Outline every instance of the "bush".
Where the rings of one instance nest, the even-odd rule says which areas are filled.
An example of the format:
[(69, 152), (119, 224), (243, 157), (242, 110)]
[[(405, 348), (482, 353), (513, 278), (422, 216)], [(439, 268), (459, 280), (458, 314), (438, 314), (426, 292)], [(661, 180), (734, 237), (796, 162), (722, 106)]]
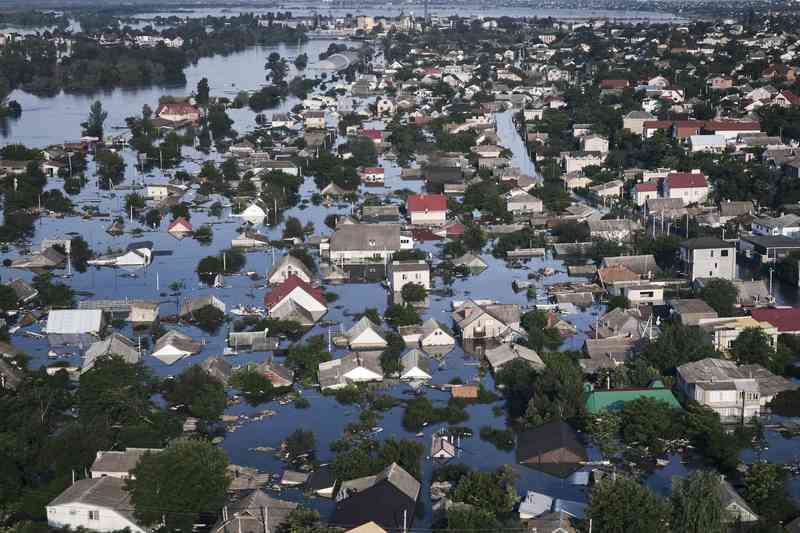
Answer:
[(422, 323), (419, 315), (412, 305), (405, 305), (393, 304), (388, 308), (384, 314), (384, 317), (388, 323), (396, 327), (412, 325)]
[(314, 453), (315, 445), (315, 437), (313, 432), (301, 429), (297, 429), (288, 436), (285, 442), (286, 446), (286, 450), (292, 460), (293, 459), (303, 455), (312, 454)]
[(427, 291), (421, 284), (409, 283), (404, 285), (401, 291), (403, 301), (411, 303), (424, 301), (427, 296)]
[(508, 452), (513, 450), (515, 445), (514, 434), (513, 430), (507, 429), (503, 430), (487, 426), (483, 426), (480, 430), (480, 439), (491, 443), (499, 450)]
[(272, 383), (262, 374), (252, 369), (243, 369), (236, 372), (231, 376), (230, 385), (241, 392), (250, 405), (256, 405), (270, 401), (275, 397), (276, 390)]
[(215, 333), (221, 325), (224, 320), (225, 316), (221, 310), (211, 305), (206, 306), (197, 310), (192, 313), (192, 319), (198, 327), (209, 333)]

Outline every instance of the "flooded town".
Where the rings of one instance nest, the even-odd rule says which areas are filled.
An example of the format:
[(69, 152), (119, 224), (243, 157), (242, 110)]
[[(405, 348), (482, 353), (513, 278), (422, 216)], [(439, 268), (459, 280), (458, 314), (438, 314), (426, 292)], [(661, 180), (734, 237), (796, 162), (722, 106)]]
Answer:
[(800, 533), (800, 31), (800, 9), (792, 2), (578, 0), (498, 3), (187, 3), (1, 2), (0, 9), (0, 532), (201, 533), (420, 533), (432, 531), (562, 533)]

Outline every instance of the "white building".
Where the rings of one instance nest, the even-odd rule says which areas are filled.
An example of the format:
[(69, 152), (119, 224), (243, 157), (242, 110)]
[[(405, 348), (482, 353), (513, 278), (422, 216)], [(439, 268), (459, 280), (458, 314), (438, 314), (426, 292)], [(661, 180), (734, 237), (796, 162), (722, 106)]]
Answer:
[(108, 477), (90, 478), (77, 481), (49, 503), (46, 507), (48, 526), (55, 528), (68, 528), (75, 530), (80, 528), (100, 532), (111, 532), (127, 529), (132, 533), (147, 533), (149, 529), (137, 523), (133, 515), (133, 506), (129, 493), (124, 489), (125, 481), (118, 477)]
[(702, 237), (682, 242), (680, 246), (680, 257), (684, 267), (684, 273), (693, 281), (697, 278), (720, 278), (731, 280), (736, 278), (736, 258), (735, 245), (714, 237)]
[(430, 290), (430, 268), (427, 262), (423, 260), (412, 260), (410, 261), (393, 261), (390, 265), (390, 276), (389, 280), (393, 292), (401, 292), (404, 286), (411, 283), (422, 286), (426, 290)]

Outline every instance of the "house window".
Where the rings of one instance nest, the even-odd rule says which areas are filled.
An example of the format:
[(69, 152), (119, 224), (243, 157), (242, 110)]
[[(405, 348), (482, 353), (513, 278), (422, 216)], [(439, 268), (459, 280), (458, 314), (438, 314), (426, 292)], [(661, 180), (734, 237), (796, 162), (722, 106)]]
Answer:
[(727, 250), (721, 250), (721, 256), (724, 257), (728, 257), (729, 251)]
[(714, 252), (712, 249), (710, 252), (710, 257), (714, 257)]
[(406, 274), (402, 274), (402, 280), (407, 280), (407, 276)]
[(99, 511), (97, 510), (89, 510), (88, 513), (89, 520), (99, 520)]

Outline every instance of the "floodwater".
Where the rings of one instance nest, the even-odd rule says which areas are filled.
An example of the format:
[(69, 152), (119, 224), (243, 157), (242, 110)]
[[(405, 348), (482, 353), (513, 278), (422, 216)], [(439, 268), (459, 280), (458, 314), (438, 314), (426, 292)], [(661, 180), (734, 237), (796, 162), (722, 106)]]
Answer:
[[(44, 238), (55, 238), (71, 232), (81, 234), (98, 253), (142, 240), (153, 241), (155, 250), (172, 253), (155, 257), (151, 267), (130, 273), (120, 269), (92, 268), (65, 281), (77, 290), (91, 293), (91, 298), (136, 298), (161, 300), (161, 315), (174, 313), (177, 307), (176, 298), (167, 294), (173, 281), (185, 283), (180, 299), (213, 294), (232, 307), (243, 302), (262, 305), (265, 292), (244, 275), (227, 276), (225, 288), (213, 289), (200, 284), (194, 269), (201, 257), (220, 254), (237, 234), (241, 222), (226, 211), (221, 218), (210, 217), (204, 210), (192, 211), (191, 222), (196, 227), (208, 222), (213, 225), (214, 239), (207, 247), (190, 238), (178, 240), (166, 233), (168, 218), (157, 229), (143, 228), (143, 235), (132, 235), (129, 230), (140, 227), (137, 221), (126, 221), (126, 234), (113, 238), (104, 232), (111, 219), (87, 221), (77, 218), (38, 220), (33, 248)], [(60, 95), (52, 100), (17, 94), (25, 110), (21, 120), (13, 124), (4, 141), (42, 146), (76, 138), (91, 101), (99, 97), (110, 114), (107, 125), (123, 125), (125, 117), (139, 113), (143, 104), (154, 106), (161, 94), (189, 94), (201, 77), (208, 77), (214, 95), (255, 88), (263, 81), (263, 61), (274, 48), (284, 56), (307, 52), (312, 62), (329, 43), (314, 40), (299, 47), (256, 48), (223, 58), (204, 59), (187, 70), (187, 87), (165, 91), (157, 88), (129, 91), (119, 90), (96, 96)], [(329, 444), (339, 438), (346, 424), (358, 418), (358, 408), (338, 404), (314, 389), (304, 389), (302, 393), (312, 404), (305, 411), (273, 402), (253, 407), (243, 404), (228, 408), (230, 414), (251, 414), (269, 408), (277, 415), (244, 426), (227, 436), (222, 444), (234, 463), (255, 467), (267, 472), (280, 473), (285, 466), (270, 454), (249, 451), (256, 446), (278, 447), (288, 434), (299, 427), (314, 430), (319, 460), (332, 460)], [(472, 298), (530, 305), (525, 292), (515, 293), (511, 286), (513, 279), (527, 279), (527, 274), (550, 266), (558, 272), (537, 283), (540, 295), (544, 286), (569, 280), (564, 262), (548, 257), (529, 260), (523, 269), (512, 268), (484, 252), (489, 268), (479, 275), (454, 281), (452, 298), (433, 297), (421, 316), (449, 323), (450, 300)], [(462, 425), (472, 428), (474, 437), (462, 441), (461, 462), (486, 470), (515, 462), (513, 452), (502, 452), (477, 437), (481, 426), (505, 427), (505, 418), (492, 413), (496, 404), (467, 407), (470, 419)], [(325, 318), (349, 327), (353, 322), (350, 315), (371, 306), (383, 313), (390, 297), (381, 285), (351, 283), (325, 288), (340, 295)], [(466, 383), (479, 382), (494, 391), (493, 380), (460, 345), (447, 355), (433, 373), (433, 384), (445, 384), (457, 376)], [(143, 362), (161, 377), (174, 375), (210, 356), (223, 354), (227, 326), (212, 335), (189, 326), (180, 326), (182, 330), (207, 343), (201, 353), (169, 366), (146, 354)], [(516, 466), (519, 494), (532, 489), (567, 499), (586, 500), (585, 489), (528, 468)], [(314, 224), (317, 233), (330, 233), (323, 223), (327, 214), (352, 212), (349, 205), (326, 207), (309, 203), (316, 188), (312, 178), (307, 178), (301, 190), (303, 203), (283, 214)], [(112, 193), (100, 191), (94, 179), (72, 200), (80, 205), (93, 204), (113, 217), (124, 214), (124, 189)], [(535, 172), (508, 113), (500, 113), (497, 126), (504, 143), (514, 152), (514, 165), (526, 171)], [(564, 349), (579, 349), (595, 316), (604, 310), (601, 304), (565, 318), (578, 326), (579, 333), (564, 343)], [(786, 462), (796, 457), (796, 443), (768, 431), (769, 449), (762, 452), (771, 461)], [(17, 334), (12, 341), (32, 357), (32, 366), (49, 365), (47, 342)], [(420, 191), (421, 182), (401, 181), (396, 163), (382, 160), (386, 170), (386, 187), (368, 190), (387, 195), (398, 188)], [(402, 408), (396, 408), (384, 414), (378, 439), (393, 437), (416, 439), (401, 427)], [(670, 465), (651, 474), (648, 484), (665, 493), (672, 475), (685, 475), (686, 467), (675, 458)], [(249, 252), (244, 270), (264, 274), (281, 251)], [(129, 165), (124, 186), (139, 181), (164, 181), (157, 171), (143, 177), (134, 171), (131, 151), (124, 152)], [(254, 126), (253, 113), (247, 109), (230, 112), (237, 130), (243, 133)], [(229, 359), (234, 366), (265, 359), (266, 353), (238, 354)], [(19, 277), (30, 281), (32, 273), (0, 267), (3, 282)], [(422, 482), (425, 502), (434, 464), (424, 459)], [(427, 241), (416, 246), (439, 257), (441, 242)], [(279, 238), (283, 227), (264, 225), (258, 228), (271, 238)], [(316, 499), (306, 502), (325, 513), (333, 507), (329, 500)], [(395, 385), (387, 391), (398, 398), (407, 398), (408, 385)], [(447, 402), (446, 393), (425, 389), (432, 402)], [(429, 450), (431, 435), (439, 427), (426, 427), (420, 442)], [(280, 497), (299, 500), (304, 498), (297, 489), (284, 490)], [(328, 329), (318, 325), (306, 335), (328, 334)], [(20, 255), (16, 250), (1, 255), (3, 259), (14, 259)], [(66, 359), (71, 364), (80, 365), (79, 354)], [(281, 107), (289, 110), (297, 101), (290, 98)], [(136, 336), (127, 325), (121, 331), (135, 340)], [(183, 168), (195, 171), (198, 163), (189, 161)], [(50, 187), (63, 187), (61, 179), (52, 179)], [(796, 480), (790, 485), (794, 494), (800, 493)], [(430, 523), (430, 508), (420, 522)], [(599, 453), (591, 448), (591, 459), (600, 459)], [(334, 357), (343, 355), (345, 350), (333, 349)], [(756, 455), (746, 451), (744, 458), (751, 461)], [(188, 157), (201, 156), (188, 148)], [(192, 190), (185, 199), (189, 202), (194, 194)]]

